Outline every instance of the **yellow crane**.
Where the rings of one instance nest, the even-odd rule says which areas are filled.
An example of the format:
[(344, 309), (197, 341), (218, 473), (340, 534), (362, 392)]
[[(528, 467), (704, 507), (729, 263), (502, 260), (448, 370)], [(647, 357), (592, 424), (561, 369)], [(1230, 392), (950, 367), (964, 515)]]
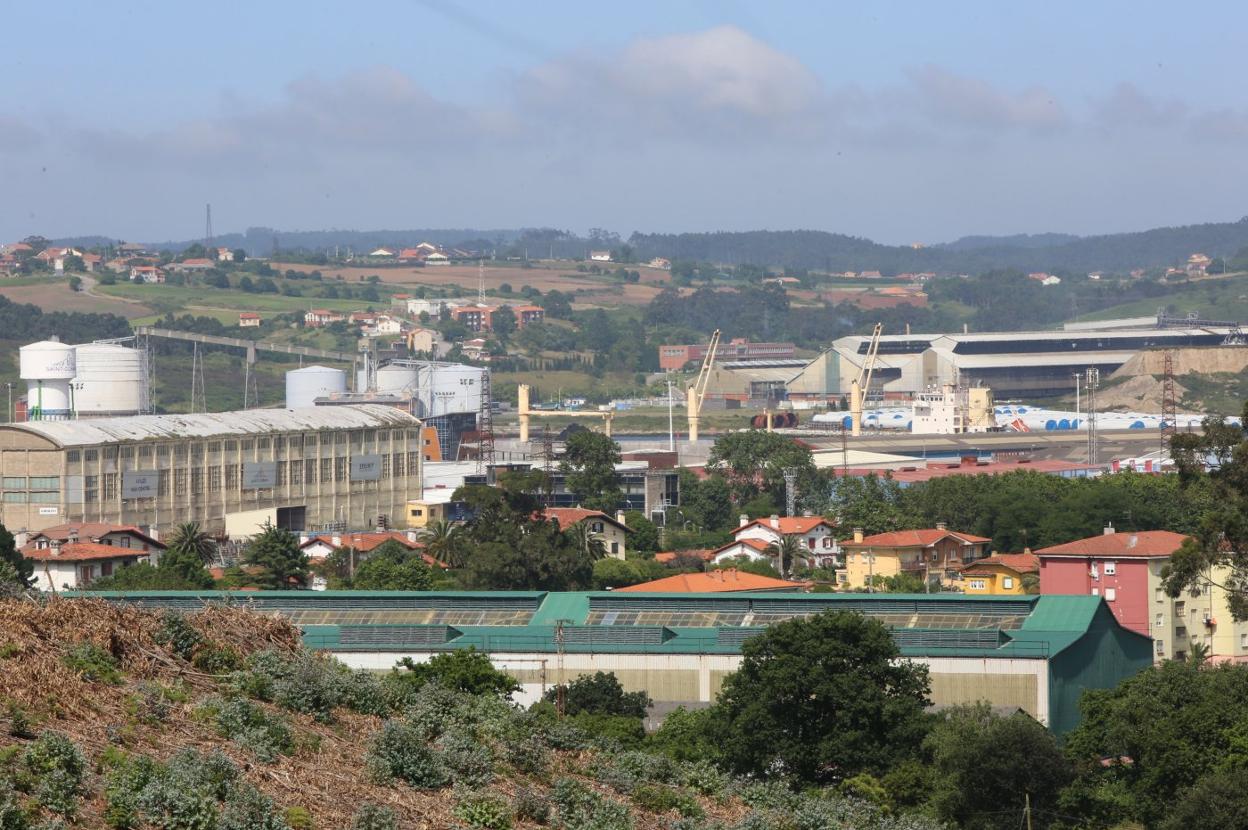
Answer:
[(579, 418), (597, 418), (603, 420), (605, 433), (608, 437), (612, 436), (612, 424), (614, 412), (609, 410), (572, 411), (564, 410), (534, 410), (531, 405), (531, 390), (528, 384), (520, 384), (517, 388), (517, 408), (520, 432), (519, 438), (520, 442), (528, 442), (530, 438), (530, 421), (532, 417)]
[(863, 415), (863, 400), (869, 390), (878, 352), (880, 338), (882, 331), (882, 323), (877, 323), (874, 327), (867, 353), (864, 360), (857, 378), (851, 381), (850, 400), (851, 422), (851, 435), (860, 437)]
[(720, 339), (720, 330), (715, 330), (712, 335), (698, 375), (694, 382), (687, 389), (687, 410), (689, 442), (694, 444), (698, 440), (700, 415), (702, 406), (710, 380), (711, 371), (717, 352)]

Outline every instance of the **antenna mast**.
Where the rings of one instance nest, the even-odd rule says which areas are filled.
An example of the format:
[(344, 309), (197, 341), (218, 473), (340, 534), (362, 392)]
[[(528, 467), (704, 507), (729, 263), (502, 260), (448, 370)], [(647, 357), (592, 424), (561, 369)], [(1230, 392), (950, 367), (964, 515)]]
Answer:
[(1162, 420), (1160, 433), (1161, 443), (1161, 450), (1164, 452), (1171, 449), (1171, 443), (1177, 427), (1177, 398), (1175, 385), (1173, 352), (1167, 350), (1164, 355), (1164, 364), (1162, 398)]
[(1096, 393), (1099, 383), (1099, 369), (1090, 366), (1085, 373), (1085, 386), (1087, 409), (1087, 421), (1088, 463), (1093, 466), (1099, 463), (1098, 454), (1099, 450), (1097, 428)]
[(206, 219), (205, 248), (210, 252), (214, 247), (214, 237), (212, 219), (211, 204), (206, 204)]

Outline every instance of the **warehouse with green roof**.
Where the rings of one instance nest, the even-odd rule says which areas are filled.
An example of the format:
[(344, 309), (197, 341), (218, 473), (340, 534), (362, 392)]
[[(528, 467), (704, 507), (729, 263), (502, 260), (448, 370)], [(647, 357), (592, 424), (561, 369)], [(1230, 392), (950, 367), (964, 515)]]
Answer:
[(597, 592), (373, 592), (343, 591), (183, 592), (102, 593), (107, 598), (148, 607), (196, 608), (211, 602), (230, 602), (262, 612), (286, 615), (302, 629), (307, 646), (331, 652), (349, 666), (386, 671), (405, 656), (419, 661), (441, 651), (474, 647), (524, 684), (518, 700), (526, 704), (565, 679), (601, 671), (613, 672), (628, 690), (643, 690), (663, 706), (706, 704), (714, 700), (725, 677), (740, 665), (741, 644), (773, 623), (835, 609), (862, 613), (888, 626), (903, 656), (928, 667), (935, 706), (985, 701), (997, 709), (1024, 710), (1060, 734), (1078, 723), (1080, 694), (1086, 689), (1110, 687), (1152, 664), (1151, 639), (1121, 627), (1099, 596), (1055, 596), (971, 597), (959, 594), (657, 594)]

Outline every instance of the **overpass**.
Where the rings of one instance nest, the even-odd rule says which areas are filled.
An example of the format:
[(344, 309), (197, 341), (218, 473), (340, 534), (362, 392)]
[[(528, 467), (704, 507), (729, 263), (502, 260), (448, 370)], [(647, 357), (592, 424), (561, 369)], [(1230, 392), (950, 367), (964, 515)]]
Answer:
[(254, 365), (257, 351), (262, 351), (353, 363), (358, 359), (359, 354), (326, 350), (300, 345), (273, 343), (166, 329), (147, 326), (134, 327), (135, 334), (139, 336), (180, 340), (193, 343), (217, 345), (241, 349), (245, 350), (247, 362)]

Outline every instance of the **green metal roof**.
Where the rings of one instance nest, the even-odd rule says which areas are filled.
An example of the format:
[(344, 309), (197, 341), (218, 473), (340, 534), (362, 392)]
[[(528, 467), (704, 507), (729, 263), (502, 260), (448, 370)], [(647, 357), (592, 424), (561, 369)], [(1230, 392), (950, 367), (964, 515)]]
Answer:
[(853, 610), (879, 619), (890, 627), (904, 656), (954, 656), (1047, 659), (1070, 647), (1088, 632), (1103, 600), (1093, 596), (1030, 596), (984, 597), (955, 594), (668, 594), (589, 592), (419, 592), (293, 591), (215, 592), (152, 591), (148, 592), (99, 592), (99, 597), (146, 606), (190, 609), (214, 602), (229, 602), (261, 612), (286, 614), (302, 626), (308, 646), (338, 651), (412, 651), (474, 647), (489, 652), (556, 652), (559, 647), (556, 633), (562, 623), (563, 650), (570, 653), (737, 653), (745, 639), (778, 620), (829, 610)]

